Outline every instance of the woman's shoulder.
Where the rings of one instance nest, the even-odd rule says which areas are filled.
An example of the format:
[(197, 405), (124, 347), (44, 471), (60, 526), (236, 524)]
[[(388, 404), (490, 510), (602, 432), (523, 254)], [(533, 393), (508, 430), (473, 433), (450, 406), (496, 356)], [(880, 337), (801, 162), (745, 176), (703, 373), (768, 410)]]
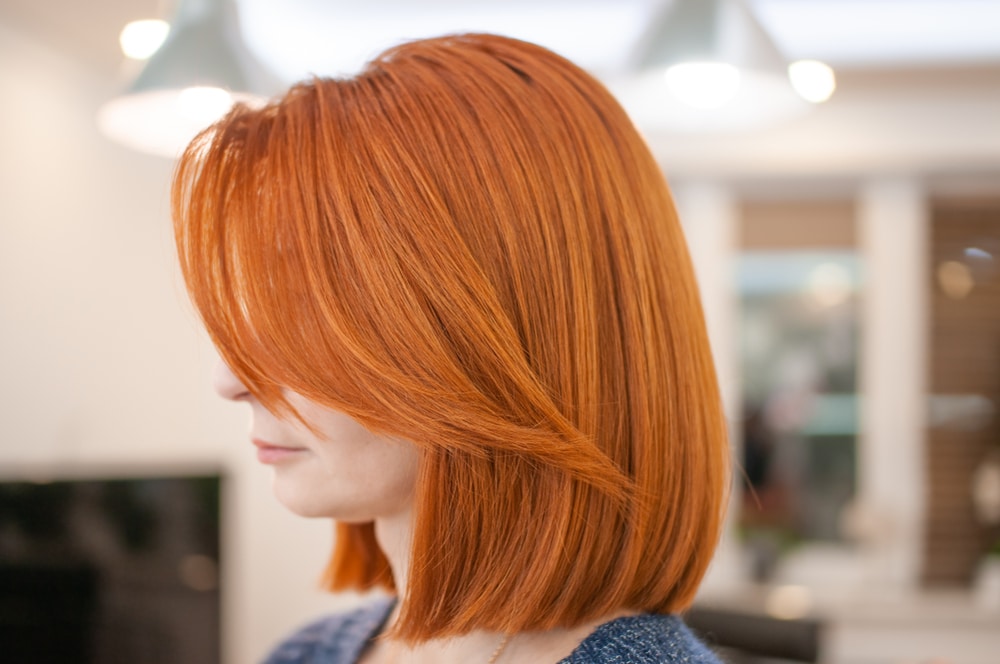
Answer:
[(370, 639), (379, 633), (393, 606), (393, 600), (386, 598), (370, 602), (354, 610), (325, 617), (298, 630), (282, 641), (264, 660), (264, 664), (354, 664)]
[(616, 619), (601, 625), (584, 640), (569, 657), (559, 664), (720, 664), (720, 660), (693, 634), (677, 615), (640, 614)]

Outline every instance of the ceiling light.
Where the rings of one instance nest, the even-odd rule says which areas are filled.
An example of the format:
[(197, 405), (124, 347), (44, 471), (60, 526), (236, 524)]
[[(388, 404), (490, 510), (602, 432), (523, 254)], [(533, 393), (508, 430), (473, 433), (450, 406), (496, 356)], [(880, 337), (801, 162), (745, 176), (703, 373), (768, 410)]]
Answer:
[(231, 0), (180, 0), (167, 40), (152, 56), (126, 93), (106, 103), (98, 113), (98, 126), (110, 138), (139, 151), (175, 158), (196, 134), (226, 113), (236, 101), (259, 105), (282, 87), (280, 82), (260, 64), (245, 45), (240, 34), (236, 4)]
[(816, 60), (800, 60), (790, 64), (788, 68), (788, 75), (794, 89), (802, 98), (811, 103), (821, 103), (827, 101), (833, 93), (836, 87), (836, 81), (834, 72), (828, 65)]
[(975, 286), (975, 280), (971, 271), (965, 264), (957, 261), (945, 261), (938, 265), (936, 272), (939, 284), (945, 295), (952, 299), (963, 299), (969, 295)]
[(226, 113), (232, 106), (234, 102), (233, 96), (227, 91), (217, 87), (197, 86), (184, 89), (176, 97), (176, 109), (179, 115), (185, 117), (193, 122), (206, 125), (212, 123)]
[(668, 89), (680, 100), (695, 108), (710, 109), (722, 107), (736, 96), (740, 86), (740, 72), (734, 65), (721, 62), (686, 62), (670, 66), (665, 73)]
[(169, 31), (169, 26), (166, 21), (155, 19), (133, 21), (127, 24), (120, 33), (119, 40), (123, 53), (131, 59), (142, 60), (148, 59), (164, 43)]
[(836, 307), (849, 299), (852, 290), (851, 275), (843, 265), (833, 262), (820, 264), (809, 273), (806, 289), (814, 302), (824, 308)]
[[(639, 125), (653, 129), (698, 131), (753, 129), (777, 123), (803, 113), (809, 108), (790, 83), (787, 61), (743, 0), (675, 0), (667, 3), (654, 18), (636, 50), (635, 76), (611, 85)], [(832, 72), (826, 67), (827, 79), (819, 80), (823, 73), (815, 66), (801, 75), (814, 99), (831, 86)]]

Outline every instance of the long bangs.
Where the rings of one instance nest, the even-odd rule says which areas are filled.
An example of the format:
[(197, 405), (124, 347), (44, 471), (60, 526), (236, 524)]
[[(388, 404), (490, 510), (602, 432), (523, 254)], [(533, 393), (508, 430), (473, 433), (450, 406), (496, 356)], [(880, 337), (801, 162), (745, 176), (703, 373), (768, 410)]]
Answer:
[[(236, 109), (188, 148), (176, 172), (173, 205), (181, 267), (194, 302), (226, 363), (267, 407), (287, 413), (282, 387), (351, 416), (371, 429), (411, 440), (422, 449), (409, 582), (395, 629), (398, 637), (414, 641), (479, 629), (517, 631), (576, 625), (622, 609), (670, 612), (687, 606), (710, 560), (719, 531), (728, 476), (726, 434), (692, 268), (662, 173), (623, 111), (596, 80), (558, 55), (524, 42), (487, 35), (463, 35), (408, 43), (386, 52), (352, 80), (308, 80), (263, 110)], [(330, 588), (393, 586), (369, 526), (341, 526), (325, 582)]]
[(296, 194), (303, 183), (279, 138), (287, 131), (288, 118), (278, 106), (256, 111), (238, 105), (227, 117), (198, 137), (185, 152), (176, 170), (173, 197), (175, 229), (182, 272), (197, 309), (223, 359), (256, 397), (271, 409), (287, 415), (291, 409), (281, 394), (281, 388), (297, 383), (295, 367), (316, 359), (314, 348), (333, 339), (329, 332), (312, 339), (309, 332), (317, 332), (315, 314), (319, 302), (311, 296), (310, 285), (322, 277), (326, 257), (317, 256), (318, 248), (309, 246), (309, 239), (317, 234), (317, 215), (309, 213), (310, 196)]

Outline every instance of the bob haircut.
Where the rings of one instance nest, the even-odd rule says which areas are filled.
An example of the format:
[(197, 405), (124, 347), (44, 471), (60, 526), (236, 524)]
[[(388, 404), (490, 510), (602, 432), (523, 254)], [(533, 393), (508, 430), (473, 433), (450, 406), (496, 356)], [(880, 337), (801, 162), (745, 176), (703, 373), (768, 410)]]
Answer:
[[(224, 361), (266, 408), (284, 417), (299, 417), (283, 395), (285, 389), (349, 415), (373, 431), (408, 439), (420, 449), (409, 582), (393, 635), (412, 642), (484, 629), (509, 632), (575, 626), (619, 610), (674, 613), (689, 606), (717, 543), (729, 481), (727, 435), (695, 279), (668, 188), (658, 165), (622, 109), (600, 83), (572, 63), (538, 46), (499, 36), (468, 34), (412, 42), (387, 50), (352, 79), (309, 79), (260, 110), (239, 106), (193, 141), (176, 167), (172, 201), (180, 265), (193, 301)], [(369, 524), (341, 524), (324, 582), (329, 589), (393, 587), (390, 570)]]

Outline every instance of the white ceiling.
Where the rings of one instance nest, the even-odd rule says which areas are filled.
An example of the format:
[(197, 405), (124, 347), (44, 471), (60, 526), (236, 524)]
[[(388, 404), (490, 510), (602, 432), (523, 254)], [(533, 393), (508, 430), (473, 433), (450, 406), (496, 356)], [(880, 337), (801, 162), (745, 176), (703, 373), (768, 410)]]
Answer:
[[(384, 47), (403, 40), (459, 31), (486, 31), (502, 33), (540, 43), (601, 74), (625, 68), (635, 44), (662, 0), (453, 0), (338, 2), (315, 0), (240, 0), (246, 36), (258, 53), (286, 79), (297, 79), (309, 73), (330, 74), (351, 72)], [(1000, 0), (748, 0), (757, 15), (785, 55), (793, 59), (810, 57), (825, 60), (838, 67), (894, 67), (991, 61), (1000, 63)]]
[[(249, 43), (282, 77), (292, 81), (309, 73), (332, 74), (354, 71), (368, 57), (401, 40), (458, 31), (493, 31), (542, 43), (597, 72), (612, 72), (625, 66), (636, 40), (662, 0), (337, 0), (238, 0)], [(842, 68), (931, 66), (991, 62), (1000, 65), (1000, 0), (748, 0), (760, 19), (789, 58), (816, 57)], [(0, 20), (4, 19), (73, 54), (109, 70), (118, 66), (122, 58), (117, 46), (117, 33), (129, 19), (169, 16), (176, 0), (5, 0), (0, 5)]]

